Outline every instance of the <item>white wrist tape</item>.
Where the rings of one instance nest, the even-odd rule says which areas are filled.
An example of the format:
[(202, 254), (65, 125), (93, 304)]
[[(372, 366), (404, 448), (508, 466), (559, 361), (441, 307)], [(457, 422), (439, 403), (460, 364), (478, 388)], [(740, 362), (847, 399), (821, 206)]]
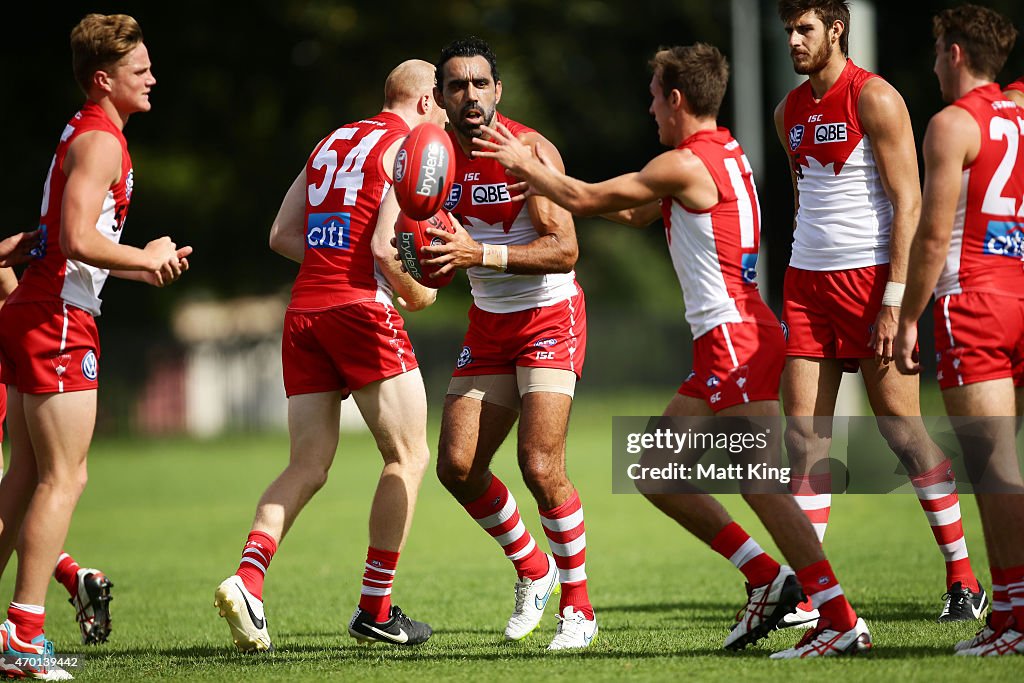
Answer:
[(482, 245), (483, 249), (482, 266), (503, 272), (507, 271), (508, 257), (508, 245), (495, 245), (483, 243)]
[(882, 299), (882, 305), (892, 307), (901, 307), (906, 284), (897, 282), (889, 281), (886, 284)]

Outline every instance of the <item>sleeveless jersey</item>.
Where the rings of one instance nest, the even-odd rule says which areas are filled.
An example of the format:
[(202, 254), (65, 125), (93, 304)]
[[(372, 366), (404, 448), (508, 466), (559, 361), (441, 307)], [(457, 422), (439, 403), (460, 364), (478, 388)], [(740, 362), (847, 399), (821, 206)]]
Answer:
[(121, 145), (121, 177), (108, 188), (96, 226), (97, 231), (112, 242), (119, 243), (133, 189), (133, 170), (124, 135), (98, 104), (88, 100), (81, 110), (73, 116), (63, 131), (44, 184), (40, 221), (45, 243), (45, 256), (27, 267), (16, 289), (8, 299), (8, 303), (61, 300), (98, 317), (102, 303), (100, 293), (109, 273), (108, 269), (98, 268), (76, 260), (66, 258), (60, 248), (63, 195), (67, 179), (63, 171), (63, 165), (70, 145), (81, 134), (91, 131), (102, 131), (113, 135)]
[[(448, 131), (455, 149), (456, 169), (454, 182), (444, 208), (455, 214), (472, 237), (480, 243), (512, 245), (526, 244), (538, 239), (538, 234), (532, 222), (525, 202), (512, 203), (507, 184), (514, 182), (499, 163), (490, 159), (468, 157), (462, 150), (453, 131)], [(556, 304), (577, 294), (574, 272), (537, 275), (523, 275), (500, 272), (480, 266), (468, 269), (473, 297), (478, 308), (491, 313), (508, 313)], [(503, 124), (516, 136), (535, 131), (498, 113), (495, 120)]]
[(888, 263), (890, 232), (893, 210), (881, 181), (870, 140), (864, 133), (857, 109), (858, 98), (865, 83), (876, 75), (857, 66), (849, 59), (839, 78), (820, 100), (815, 101), (809, 80), (788, 93), (784, 110), (784, 129), (787, 134), (788, 152), (797, 181), (798, 203), (794, 240), (790, 265), (804, 270), (826, 271), (858, 268)]
[(689, 150), (699, 158), (715, 181), (719, 202), (709, 209), (700, 211), (685, 207), (674, 196), (661, 199), (662, 212), (670, 253), (684, 297), (687, 319), (695, 339), (724, 323), (751, 322), (741, 314), (738, 300), (756, 297), (761, 302), (755, 279), (760, 231), (760, 207), (750, 165), (739, 144), (725, 128), (695, 133), (680, 144), (678, 150)]
[(392, 183), (390, 170), (383, 167), (382, 156), (394, 142), (408, 134), (409, 128), (402, 118), (392, 113), (382, 112), (376, 116), (340, 127), (319, 143), (308, 159), (306, 170), (305, 246), (304, 259), (293, 287), (289, 310), (316, 311), (363, 301), (390, 301), (392, 294), (387, 281), (377, 267), (370, 247), (382, 200)]
[(1003, 96), (999, 85), (992, 83), (974, 89), (953, 103), (971, 114), (979, 126), (981, 145), (977, 157), (963, 168), (961, 190), (955, 216), (950, 248), (934, 294), (939, 297), (966, 291), (984, 292), (1024, 299), (1024, 145), (1024, 110)]

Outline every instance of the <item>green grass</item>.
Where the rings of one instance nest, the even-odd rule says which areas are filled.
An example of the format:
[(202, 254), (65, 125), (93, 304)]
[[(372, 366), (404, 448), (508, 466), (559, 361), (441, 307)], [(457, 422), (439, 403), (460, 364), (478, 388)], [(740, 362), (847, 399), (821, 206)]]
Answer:
[[(237, 654), (212, 604), (214, 587), (235, 568), (258, 496), (287, 460), (286, 435), (237, 436), (213, 440), (106, 440), (95, 443), (91, 456), (91, 480), (77, 513), (66, 547), (84, 564), (102, 567), (114, 579), (114, 632), (108, 645), (85, 651), (87, 661), (76, 677), (84, 681), (184, 678), (203, 680), (287, 680), (306, 678), (461, 680), (618, 680), (623, 679), (772, 680), (1021, 680), (1024, 659), (973, 661), (951, 656), (950, 644), (975, 632), (975, 624), (935, 625), (943, 589), (943, 564), (913, 495), (835, 496), (826, 547), (846, 592), (870, 625), (877, 646), (866, 658), (772, 663), (766, 654), (794, 643), (800, 633), (777, 632), (758, 647), (734, 655), (718, 649), (744, 596), (741, 576), (725, 561), (671, 523), (637, 495), (611, 495), (611, 415), (659, 413), (668, 396), (621, 396), (599, 400), (585, 398), (575, 408), (569, 445), (570, 474), (581, 493), (586, 511), (590, 587), (601, 630), (589, 651), (551, 656), (543, 651), (555, 628), (553, 612), (526, 642), (505, 645), (500, 634), (512, 605), (513, 571), (496, 546), (429, 475), (424, 484), (414, 527), (400, 564), (393, 598), (408, 613), (433, 624), (436, 636), (420, 648), (357, 647), (344, 631), (357, 599), (366, 543), (366, 513), (380, 463), (369, 435), (343, 435), (331, 479), (304, 512), (274, 560), (264, 592), (276, 653), (256, 656)], [(53, 583), (48, 602), (48, 632), (61, 652), (82, 652), (64, 590)], [(517, 496), (529, 529), (543, 539), (536, 513), (506, 444), (494, 467)], [(966, 496), (963, 511), (977, 571), (988, 578), (976, 508)], [(770, 548), (766, 534), (737, 497), (724, 501), (740, 522)], [(0, 583), (0, 600), (10, 599), (13, 565)]]

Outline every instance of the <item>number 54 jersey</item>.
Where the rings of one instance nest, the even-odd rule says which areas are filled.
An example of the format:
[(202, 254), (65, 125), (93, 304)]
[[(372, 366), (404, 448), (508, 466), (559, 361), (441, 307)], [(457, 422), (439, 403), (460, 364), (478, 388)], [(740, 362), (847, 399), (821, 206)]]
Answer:
[(317, 311), (362, 301), (391, 300), (390, 288), (382, 274), (378, 272), (371, 250), (371, 243), (382, 200), (392, 183), (389, 170), (383, 167), (382, 158), (387, 149), (397, 140), (408, 134), (409, 128), (399, 116), (385, 111), (376, 116), (340, 127), (318, 144), (307, 161), (306, 172), (305, 248), (303, 261), (292, 291), (290, 309), (297, 311)]

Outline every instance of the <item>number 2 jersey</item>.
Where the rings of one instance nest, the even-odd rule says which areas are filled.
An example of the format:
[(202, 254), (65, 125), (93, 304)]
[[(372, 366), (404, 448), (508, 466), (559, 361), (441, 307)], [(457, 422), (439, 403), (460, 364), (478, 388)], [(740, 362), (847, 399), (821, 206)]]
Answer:
[(672, 196), (661, 199), (662, 212), (670, 254), (683, 292), (687, 319), (695, 339), (724, 323), (757, 322), (778, 325), (777, 320), (761, 299), (756, 283), (756, 270), (760, 233), (760, 207), (750, 165), (739, 144), (725, 127), (696, 133), (682, 142), (676, 149), (688, 150), (699, 158), (714, 180), (718, 193), (718, 203), (706, 210), (689, 209)]
[[(484, 158), (470, 158), (463, 152), (453, 131), (448, 131), (455, 150), (456, 169), (454, 182), (444, 208), (454, 214), (477, 242), (501, 245), (523, 245), (536, 240), (538, 236), (525, 202), (513, 202), (508, 189), (510, 178), (498, 162)], [(468, 269), (474, 302), (478, 308), (491, 313), (508, 313), (552, 305), (573, 297), (577, 292), (574, 272), (537, 275), (510, 274), (479, 266)], [(516, 136), (535, 131), (496, 112), (495, 121), (503, 124)]]
[(295, 311), (317, 311), (362, 301), (391, 302), (391, 288), (377, 266), (370, 248), (383, 198), (392, 185), (391, 172), (382, 165), (383, 155), (392, 144), (409, 133), (409, 128), (403, 119), (393, 113), (383, 112), (376, 116), (340, 127), (319, 143), (306, 163), (305, 249), (303, 261), (293, 287), (289, 309)]
[(789, 155), (798, 190), (798, 206), (790, 266), (804, 270), (827, 271), (868, 267), (888, 263), (890, 234), (893, 210), (880, 178), (871, 141), (864, 133), (857, 109), (858, 98), (867, 81), (878, 76), (855, 65), (849, 59), (839, 78), (819, 101), (815, 99), (810, 84), (807, 80), (788, 94), (784, 107), (784, 127)]
[(115, 243), (120, 241), (133, 189), (133, 170), (125, 138), (122, 132), (97, 103), (88, 100), (81, 110), (75, 114), (65, 127), (46, 178), (41, 209), (40, 226), (44, 232), (45, 254), (41, 260), (33, 261), (26, 269), (17, 287), (6, 302), (12, 303), (62, 300), (95, 316), (99, 316), (101, 304), (100, 294), (110, 270), (92, 266), (83, 262), (66, 258), (60, 248), (60, 240), (64, 191), (67, 180), (62, 168), (70, 146), (78, 136), (90, 131), (102, 131), (114, 136), (121, 146), (121, 177), (107, 189), (95, 228), (101, 235)]
[(981, 143), (977, 157), (963, 168), (961, 190), (955, 216), (950, 247), (935, 293), (938, 298), (966, 291), (984, 292), (1024, 299), (1024, 146), (1024, 110), (1004, 97), (998, 85), (991, 83), (972, 90), (951, 105), (964, 109), (974, 118), (979, 128)]

